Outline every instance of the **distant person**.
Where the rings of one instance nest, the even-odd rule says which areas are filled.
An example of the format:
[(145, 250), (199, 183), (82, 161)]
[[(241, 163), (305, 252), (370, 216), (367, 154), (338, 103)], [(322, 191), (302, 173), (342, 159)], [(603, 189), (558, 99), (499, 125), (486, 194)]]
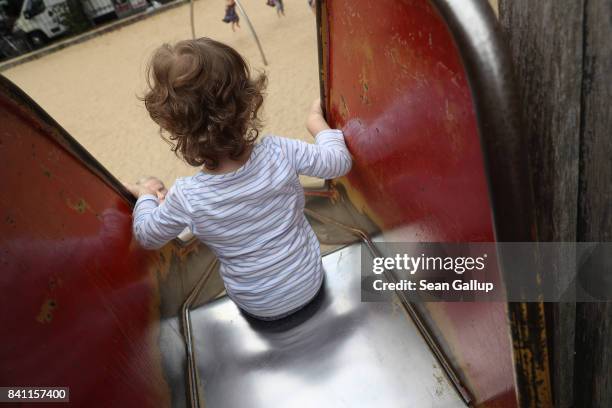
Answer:
[(232, 31), (235, 31), (235, 25), (240, 29), (239, 21), (239, 17), (236, 11), (236, 4), (234, 0), (226, 0), (226, 6), (225, 15), (222, 21), (226, 23), (231, 23)]
[(308, 1), (308, 5), (313, 13), (316, 13), (316, 0), (306, 0)]
[(285, 14), (284, 9), (284, 5), (283, 0), (274, 0), (275, 5), (278, 17), (284, 16)]
[(160, 203), (155, 192), (143, 184), (129, 187), (138, 198), (133, 212), (133, 230), (136, 238), (144, 248), (159, 248), (187, 227), (216, 254), (220, 262), (220, 272), (229, 296), (245, 314), (263, 320), (276, 320), (292, 314), (310, 302), (321, 289), (324, 275), (318, 239), (304, 214), (304, 191), (299, 180), (299, 174), (323, 178), (336, 178), (350, 171), (352, 161), (341, 131), (330, 129), (322, 114), (320, 100), (314, 102), (307, 117), (306, 127), (315, 138), (315, 144), (269, 135), (256, 144), (261, 126), (259, 112), (264, 100), (264, 92), (267, 80), (264, 74), (252, 75), (246, 62), (233, 48), (208, 38), (162, 45), (154, 54), (148, 68), (149, 89), (143, 99), (150, 115), (174, 144), (173, 151), (198, 170), (193, 176), (178, 179)]
[(284, 4), (282, 0), (267, 0), (265, 4), (276, 9), (278, 17), (284, 16), (285, 15), (284, 10)]

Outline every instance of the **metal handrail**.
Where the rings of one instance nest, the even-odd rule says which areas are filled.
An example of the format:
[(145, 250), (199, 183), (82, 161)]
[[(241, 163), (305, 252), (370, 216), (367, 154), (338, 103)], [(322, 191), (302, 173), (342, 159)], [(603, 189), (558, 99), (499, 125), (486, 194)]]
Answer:
[(212, 274), (218, 263), (216, 258), (196, 284), (181, 307), (182, 326), (184, 339), (186, 348), (187, 360), (188, 392), (189, 400), (191, 408), (200, 408), (201, 402), (199, 388), (199, 378), (197, 370), (196, 357), (193, 342), (191, 323), (190, 308), (197, 298), (202, 289)]

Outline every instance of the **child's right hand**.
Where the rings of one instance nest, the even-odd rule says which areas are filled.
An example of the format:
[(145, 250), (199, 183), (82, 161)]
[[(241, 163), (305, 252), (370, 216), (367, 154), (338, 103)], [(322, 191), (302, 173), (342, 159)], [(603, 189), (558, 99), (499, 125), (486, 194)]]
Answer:
[(312, 104), (306, 122), (306, 127), (313, 137), (317, 135), (320, 131), (325, 130), (330, 128), (323, 116), (321, 101), (318, 97)]
[(157, 193), (153, 190), (144, 185), (138, 184), (127, 183), (123, 183), (123, 184), (134, 196), (138, 198), (143, 195), (149, 194), (154, 195)]
[(143, 195), (148, 194), (156, 196), (160, 203), (164, 201), (168, 191), (165, 186), (163, 182), (158, 178), (153, 176), (148, 176), (135, 183), (123, 183), (126, 188), (135, 196), (138, 198)]

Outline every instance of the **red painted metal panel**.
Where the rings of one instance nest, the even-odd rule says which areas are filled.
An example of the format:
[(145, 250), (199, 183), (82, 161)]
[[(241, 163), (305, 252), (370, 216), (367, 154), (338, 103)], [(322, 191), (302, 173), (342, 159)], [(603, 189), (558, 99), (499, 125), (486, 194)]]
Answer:
[(75, 406), (100, 407), (122, 406), (153, 407), (169, 405), (169, 389), (162, 375), (161, 359), (157, 340), (159, 331), (158, 290), (154, 272), (156, 253), (142, 251), (131, 239), (131, 205), (69, 150), (77, 145), (29, 101), (3, 80), (0, 84), (0, 158), (3, 186), (0, 192), (0, 250), (2, 307), (0, 313), (2, 332), (0, 383), (4, 386), (70, 386), (70, 401)]
[[(328, 61), (324, 70), (329, 117), (332, 124), (344, 130), (354, 161), (353, 171), (342, 181), (353, 203), (376, 222), (383, 230), (388, 240), (403, 241), (443, 242), (494, 241), (494, 236), (483, 159), (470, 89), (458, 51), (446, 24), (427, 0), (333, 0), (324, 4), (324, 61)], [(511, 346), (505, 307), (503, 303), (432, 303), (427, 305), (427, 316), (438, 339), (479, 405), (515, 407)]]

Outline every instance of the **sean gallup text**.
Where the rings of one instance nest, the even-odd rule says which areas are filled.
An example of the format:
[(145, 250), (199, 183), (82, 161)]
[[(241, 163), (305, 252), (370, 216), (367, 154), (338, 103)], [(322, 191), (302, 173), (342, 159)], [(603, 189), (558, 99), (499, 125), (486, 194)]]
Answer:
[(386, 282), (380, 279), (373, 281), (373, 288), (377, 291), (429, 291), (462, 291), (483, 292), (487, 293), (493, 291), (495, 285), (491, 282), (482, 282), (474, 279), (467, 281), (459, 280), (455, 280), (451, 282), (430, 282), (425, 279), (421, 279), (417, 281), (408, 280), (404, 279), (397, 282)]

